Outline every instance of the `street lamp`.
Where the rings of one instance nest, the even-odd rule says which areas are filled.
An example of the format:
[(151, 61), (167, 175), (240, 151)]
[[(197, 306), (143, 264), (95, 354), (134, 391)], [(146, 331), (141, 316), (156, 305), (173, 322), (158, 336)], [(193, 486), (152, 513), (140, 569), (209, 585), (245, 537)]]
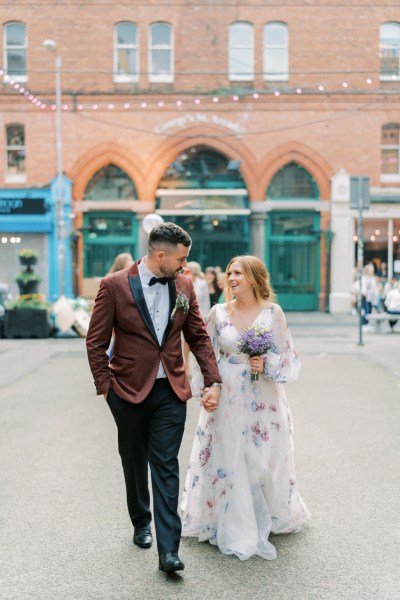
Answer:
[[(59, 274), (59, 296), (64, 295), (65, 277), (65, 244), (66, 232), (64, 210), (63, 187), (62, 139), (61, 113), (62, 109), (61, 100), (61, 81), (60, 77), (61, 63), (61, 57), (55, 54), (56, 98), (56, 131), (57, 177), (56, 217), (57, 242), (58, 246)], [(49, 39), (42, 42), (45, 48), (56, 52), (56, 41)]]

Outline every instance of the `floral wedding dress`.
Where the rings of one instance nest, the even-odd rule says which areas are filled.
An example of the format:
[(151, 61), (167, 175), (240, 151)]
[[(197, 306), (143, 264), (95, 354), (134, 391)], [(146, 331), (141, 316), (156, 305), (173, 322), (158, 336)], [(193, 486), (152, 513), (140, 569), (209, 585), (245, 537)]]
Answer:
[[(249, 357), (238, 353), (237, 342), (240, 334), (233, 325), (225, 305), (216, 305), (211, 309), (207, 321), (207, 328), (215, 350), (223, 383), (219, 407), (213, 414), (201, 409), (190, 460), (181, 505), (183, 512), (183, 536), (194, 536), (218, 546), (222, 553), (237, 555), (242, 561), (256, 554), (266, 559), (276, 559), (275, 547), (268, 541), (270, 532), (276, 534), (297, 531), (309, 518), (309, 513), (301, 498), (297, 487), (293, 454), (293, 423), (282, 383), (297, 378), (300, 365), (282, 309), (274, 303), (270, 308), (263, 308), (252, 325), (271, 328), (274, 336), (274, 347), (267, 352), (264, 372), (257, 381), (251, 383)], [(203, 384), (200, 372), (196, 369), (192, 382), (194, 396), (199, 395)]]

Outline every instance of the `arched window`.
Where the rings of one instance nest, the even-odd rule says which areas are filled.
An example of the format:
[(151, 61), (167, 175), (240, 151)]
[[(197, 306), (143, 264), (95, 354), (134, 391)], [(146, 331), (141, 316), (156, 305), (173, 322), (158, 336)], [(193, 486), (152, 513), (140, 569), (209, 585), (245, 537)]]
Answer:
[(294, 162), (285, 166), (276, 173), (272, 179), (267, 192), (267, 199), (319, 199), (319, 193), (317, 184), (309, 173), (301, 166)]
[(393, 77), (398, 77), (400, 74), (400, 23), (389, 22), (381, 25), (380, 28), (380, 44), (381, 71), (380, 79), (390, 79)]
[(18, 181), (25, 180), (25, 143), (24, 126), (19, 124), (11, 124), (6, 126), (6, 181)]
[(390, 179), (399, 178), (400, 176), (400, 141), (399, 136), (400, 126), (397, 124), (387, 124), (382, 127), (381, 140), (381, 174), (382, 178)]
[(277, 81), (288, 80), (289, 76), (288, 69), (288, 28), (286, 24), (281, 22), (270, 22), (264, 26), (264, 80), (271, 81)]
[(253, 24), (246, 22), (235, 22), (230, 25), (229, 30), (229, 80), (250, 81), (254, 79), (254, 53)]
[(118, 167), (112, 164), (109, 164), (95, 173), (89, 182), (86, 188), (84, 198), (86, 200), (106, 201), (121, 200), (133, 200), (137, 198), (135, 186), (127, 174)]
[(137, 27), (134, 23), (128, 22), (120, 22), (115, 25), (114, 32), (114, 81), (119, 82), (125, 82), (138, 81), (139, 77), (139, 47)]
[(246, 188), (245, 184), (240, 173), (240, 160), (232, 160), (206, 146), (199, 145), (191, 148), (179, 155), (170, 165), (166, 171), (159, 185), (159, 189), (233, 189)]
[(27, 81), (27, 51), (26, 24), (19, 22), (11, 22), (4, 25), (4, 33), (3, 37), (4, 43), (4, 56), (3, 54), (4, 68), (5, 72), (16, 81)]
[(174, 78), (173, 35), (173, 28), (169, 23), (161, 22), (151, 24), (149, 32), (149, 82), (173, 82)]

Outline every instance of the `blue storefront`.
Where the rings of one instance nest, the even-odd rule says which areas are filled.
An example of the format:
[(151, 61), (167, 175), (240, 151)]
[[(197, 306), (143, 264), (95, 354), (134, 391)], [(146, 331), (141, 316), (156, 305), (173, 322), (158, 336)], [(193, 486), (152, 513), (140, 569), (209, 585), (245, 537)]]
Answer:
[[(18, 257), (19, 250), (29, 248), (38, 252), (39, 260), (35, 268), (41, 277), (40, 291), (52, 302), (60, 296), (61, 282), (60, 263), (59, 259), (60, 247), (58, 236), (56, 199), (58, 186), (55, 178), (48, 187), (38, 188), (17, 188), (0, 189), (0, 281), (9, 285), (14, 297), (18, 294), (18, 288), (15, 282), (15, 277), (21, 269)], [(70, 238), (71, 228), (71, 181), (64, 176), (63, 181), (63, 195), (65, 230), (65, 238), (63, 242), (65, 253), (65, 270), (63, 276), (64, 292), (67, 297), (72, 297), (72, 258)]]

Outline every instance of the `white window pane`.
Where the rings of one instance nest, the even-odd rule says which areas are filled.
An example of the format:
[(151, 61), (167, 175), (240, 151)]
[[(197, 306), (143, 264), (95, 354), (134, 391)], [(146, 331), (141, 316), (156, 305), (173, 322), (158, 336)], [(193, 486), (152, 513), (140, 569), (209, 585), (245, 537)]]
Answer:
[(230, 53), (229, 65), (229, 69), (230, 75), (253, 75), (253, 70), (252, 51), (240, 49), (232, 49)]
[(124, 48), (118, 50), (118, 58), (117, 71), (119, 75), (124, 74), (129, 75), (136, 74), (136, 50)]
[(20, 175), (25, 173), (25, 153), (23, 148), (19, 150), (9, 150), (7, 153), (7, 175)]
[(232, 25), (230, 31), (230, 46), (238, 48), (248, 48), (252, 46), (252, 26), (248, 24)]
[(383, 150), (381, 158), (381, 174), (387, 174), (396, 175), (399, 173), (398, 154), (398, 150), (392, 149), (394, 150)]
[(171, 74), (170, 62), (170, 58), (171, 54), (169, 50), (152, 50), (152, 75), (162, 75)]
[(6, 41), (7, 45), (14, 45), (25, 46), (25, 25), (18, 23), (14, 23), (7, 25), (6, 29), (7, 35)]
[(286, 27), (282, 25), (267, 25), (265, 28), (265, 45), (269, 46), (274, 45), (284, 46), (286, 43)]
[(118, 44), (125, 44), (136, 45), (136, 27), (132, 24), (128, 23), (118, 24), (117, 33), (117, 40)]
[(7, 53), (7, 71), (8, 75), (22, 75), (26, 74), (26, 50), (21, 50), (9, 49)]
[(391, 41), (395, 42), (400, 43), (400, 26), (396, 24), (392, 23), (388, 23), (381, 26), (380, 30), (381, 40), (384, 41)]
[(265, 75), (286, 75), (286, 50), (282, 49), (270, 49), (266, 52), (265, 69)]
[(171, 46), (171, 27), (167, 24), (159, 23), (152, 26), (151, 31), (151, 42), (153, 46), (157, 45), (158, 46)]

